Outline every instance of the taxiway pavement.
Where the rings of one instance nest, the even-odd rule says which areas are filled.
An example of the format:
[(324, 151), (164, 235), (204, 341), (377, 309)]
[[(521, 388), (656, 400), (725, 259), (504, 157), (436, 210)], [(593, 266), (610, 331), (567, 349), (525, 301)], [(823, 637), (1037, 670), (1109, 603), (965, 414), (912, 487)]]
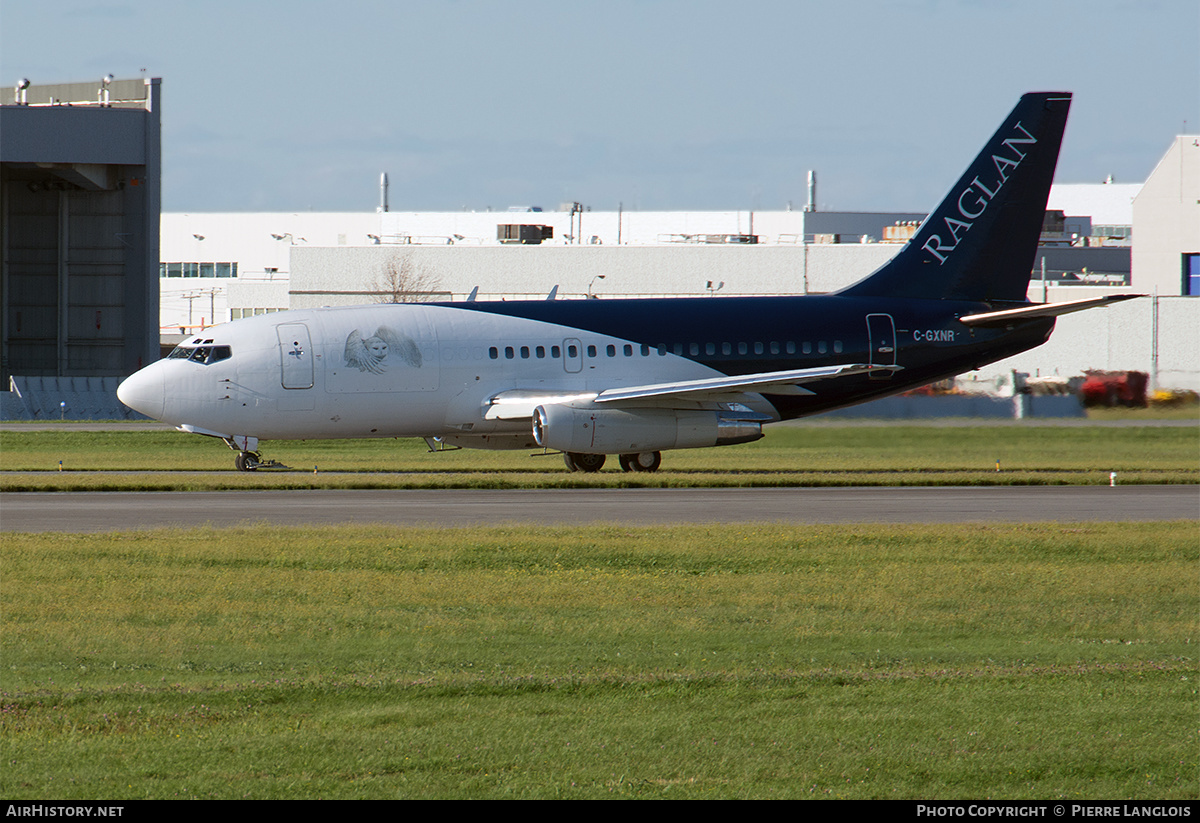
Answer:
[(170, 527), (383, 523), (388, 525), (461, 527), (510, 523), (565, 525), (607, 522), (637, 525), (768, 522), (800, 524), (1133, 521), (1200, 519), (1200, 486), (907, 487), (713, 489), (441, 490), (308, 490), (220, 492), (49, 492), (5, 493), (0, 501), (0, 532), (95, 532)]

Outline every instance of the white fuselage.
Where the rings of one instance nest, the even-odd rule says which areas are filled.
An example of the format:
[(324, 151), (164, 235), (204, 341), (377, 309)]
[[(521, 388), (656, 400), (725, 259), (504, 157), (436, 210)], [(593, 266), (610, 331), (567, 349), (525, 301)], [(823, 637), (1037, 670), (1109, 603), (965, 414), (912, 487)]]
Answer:
[[(485, 447), (524, 447), (530, 436), (529, 412), (507, 416), (488, 401), (505, 392), (585, 397), (613, 387), (704, 378), (719, 374), (714, 369), (663, 349), (551, 323), (439, 306), (393, 304), (308, 310), (265, 315), (214, 327), (184, 342), (171, 357), (149, 366), (121, 384), (121, 400), (147, 415), (192, 431), (224, 437), (248, 436), (260, 439), (314, 439), (380, 437), (450, 437), (463, 444)], [(755, 412), (779, 419), (768, 402), (753, 403)], [(228, 356), (214, 360), (211, 351), (228, 346)]]

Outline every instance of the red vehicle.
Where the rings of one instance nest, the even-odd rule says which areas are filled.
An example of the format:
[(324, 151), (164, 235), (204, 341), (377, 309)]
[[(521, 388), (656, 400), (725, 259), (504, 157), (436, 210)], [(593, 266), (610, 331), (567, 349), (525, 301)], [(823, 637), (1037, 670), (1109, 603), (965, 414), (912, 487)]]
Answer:
[(1117, 407), (1147, 407), (1146, 391), (1149, 376), (1145, 373), (1134, 371), (1088, 371), (1086, 380), (1079, 390), (1084, 406)]

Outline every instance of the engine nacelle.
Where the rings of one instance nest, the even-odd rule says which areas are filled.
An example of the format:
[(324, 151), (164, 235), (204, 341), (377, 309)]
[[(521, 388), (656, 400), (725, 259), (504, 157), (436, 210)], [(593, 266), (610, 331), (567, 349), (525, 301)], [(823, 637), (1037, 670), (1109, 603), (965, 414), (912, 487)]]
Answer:
[(563, 452), (589, 454), (627, 454), (752, 442), (763, 437), (761, 421), (730, 417), (728, 413), (703, 410), (637, 409), (602, 409), (553, 404), (538, 406), (533, 412), (533, 436), (538, 445)]

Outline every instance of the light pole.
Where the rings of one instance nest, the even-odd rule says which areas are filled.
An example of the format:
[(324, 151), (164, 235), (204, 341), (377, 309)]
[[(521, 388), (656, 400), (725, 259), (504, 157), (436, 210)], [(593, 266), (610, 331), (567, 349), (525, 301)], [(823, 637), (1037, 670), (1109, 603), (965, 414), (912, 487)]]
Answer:
[(606, 279), (606, 275), (595, 275), (591, 280), (588, 287), (587, 295), (587, 299), (596, 299), (592, 292), (593, 286), (597, 279), (601, 280)]

